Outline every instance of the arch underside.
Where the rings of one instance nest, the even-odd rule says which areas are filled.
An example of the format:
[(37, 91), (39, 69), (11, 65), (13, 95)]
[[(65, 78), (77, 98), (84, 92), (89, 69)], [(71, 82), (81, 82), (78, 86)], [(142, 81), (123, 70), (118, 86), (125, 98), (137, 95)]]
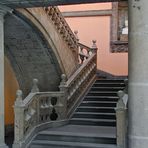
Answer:
[(6, 16), (5, 21), (5, 54), (9, 60), (13, 69), (19, 85), (20, 89), (23, 90), (24, 96), (26, 96), (30, 91), (32, 86), (32, 82), (33, 78), (37, 78), (39, 81), (39, 87), (40, 91), (53, 91), (58, 90), (58, 86), (60, 82), (60, 76), (62, 72), (61, 71), (59, 64), (55, 55), (53, 51), (50, 46), (45, 39), (42, 34), (33, 24), (29, 24), (23, 19), (25, 18), (21, 18), (15, 14), (10, 14)]

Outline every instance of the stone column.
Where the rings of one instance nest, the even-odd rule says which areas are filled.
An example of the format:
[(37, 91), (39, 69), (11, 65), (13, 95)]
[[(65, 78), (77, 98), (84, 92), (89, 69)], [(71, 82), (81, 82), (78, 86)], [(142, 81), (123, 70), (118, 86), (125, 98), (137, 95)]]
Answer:
[(5, 134), (4, 129), (5, 131), (4, 114), (4, 17), (7, 12), (11, 10), (1, 5), (0, 6), (0, 148), (4, 148), (8, 146), (5, 145), (5, 139), (4, 141)]
[(129, 53), (129, 102), (128, 106), (129, 110), (129, 118), (128, 139), (128, 148), (147, 148), (148, 146), (148, 15), (147, 17), (148, 11), (148, 0), (129, 0)]

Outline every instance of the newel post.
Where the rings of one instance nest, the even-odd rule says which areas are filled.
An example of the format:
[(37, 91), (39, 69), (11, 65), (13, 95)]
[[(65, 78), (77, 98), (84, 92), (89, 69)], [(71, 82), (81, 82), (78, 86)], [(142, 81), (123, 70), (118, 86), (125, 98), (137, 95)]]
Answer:
[(14, 139), (13, 148), (21, 148), (22, 143), (24, 136), (24, 111), (25, 107), (24, 109), (23, 98), (23, 94), (21, 90), (17, 90), (16, 97), (16, 99), (14, 107), (14, 112), (15, 116), (14, 127), (15, 132)]
[(61, 76), (61, 80), (59, 88), (60, 88), (60, 91), (64, 93), (64, 97), (61, 98), (62, 100), (61, 99), (63, 106), (64, 104), (63, 108), (64, 106), (63, 111), (63, 115), (66, 119), (67, 113), (67, 104), (68, 90), (68, 86), (67, 88), (66, 83), (67, 79), (65, 74), (62, 74)]
[(126, 142), (127, 126), (127, 109), (125, 104), (123, 98), (125, 95), (126, 94), (122, 91), (118, 91), (119, 101), (118, 100), (117, 105), (115, 109), (116, 113), (116, 128), (117, 144), (117, 148), (126, 148), (127, 143)]
[(33, 83), (31, 91), (31, 93), (34, 93), (39, 92), (38, 83), (38, 79), (33, 79)]

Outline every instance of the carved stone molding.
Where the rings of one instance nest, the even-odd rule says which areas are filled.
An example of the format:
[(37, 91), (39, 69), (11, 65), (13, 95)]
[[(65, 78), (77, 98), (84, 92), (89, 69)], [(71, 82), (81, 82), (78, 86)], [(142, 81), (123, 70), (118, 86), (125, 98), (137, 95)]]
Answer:
[(115, 53), (120, 52), (118, 53), (124, 52), (128, 52), (128, 42), (124, 41), (112, 41), (110, 45), (111, 45), (111, 52), (113, 53)]
[(122, 35), (122, 30), (125, 26), (125, 20), (128, 20), (128, 3), (126, 2), (116, 2), (112, 4), (113, 9), (112, 10), (113, 14), (112, 12), (111, 25), (111, 37), (110, 48), (110, 52), (114, 53), (118, 52), (120, 53), (124, 52), (128, 52), (128, 34), (124, 35), (123, 33)]

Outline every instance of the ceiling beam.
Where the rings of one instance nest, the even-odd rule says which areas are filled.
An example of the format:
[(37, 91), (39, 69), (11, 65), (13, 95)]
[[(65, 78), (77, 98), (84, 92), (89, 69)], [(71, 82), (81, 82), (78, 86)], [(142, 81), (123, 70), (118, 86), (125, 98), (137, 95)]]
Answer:
[(82, 4), (88, 3), (109, 2), (125, 1), (128, 1), (126, 0), (0, 0), (0, 4), (3, 5), (5, 5), (12, 8), (20, 8), (35, 7), (42, 7), (54, 5), (65, 5), (76, 4), (80, 4), (84, 3)]

